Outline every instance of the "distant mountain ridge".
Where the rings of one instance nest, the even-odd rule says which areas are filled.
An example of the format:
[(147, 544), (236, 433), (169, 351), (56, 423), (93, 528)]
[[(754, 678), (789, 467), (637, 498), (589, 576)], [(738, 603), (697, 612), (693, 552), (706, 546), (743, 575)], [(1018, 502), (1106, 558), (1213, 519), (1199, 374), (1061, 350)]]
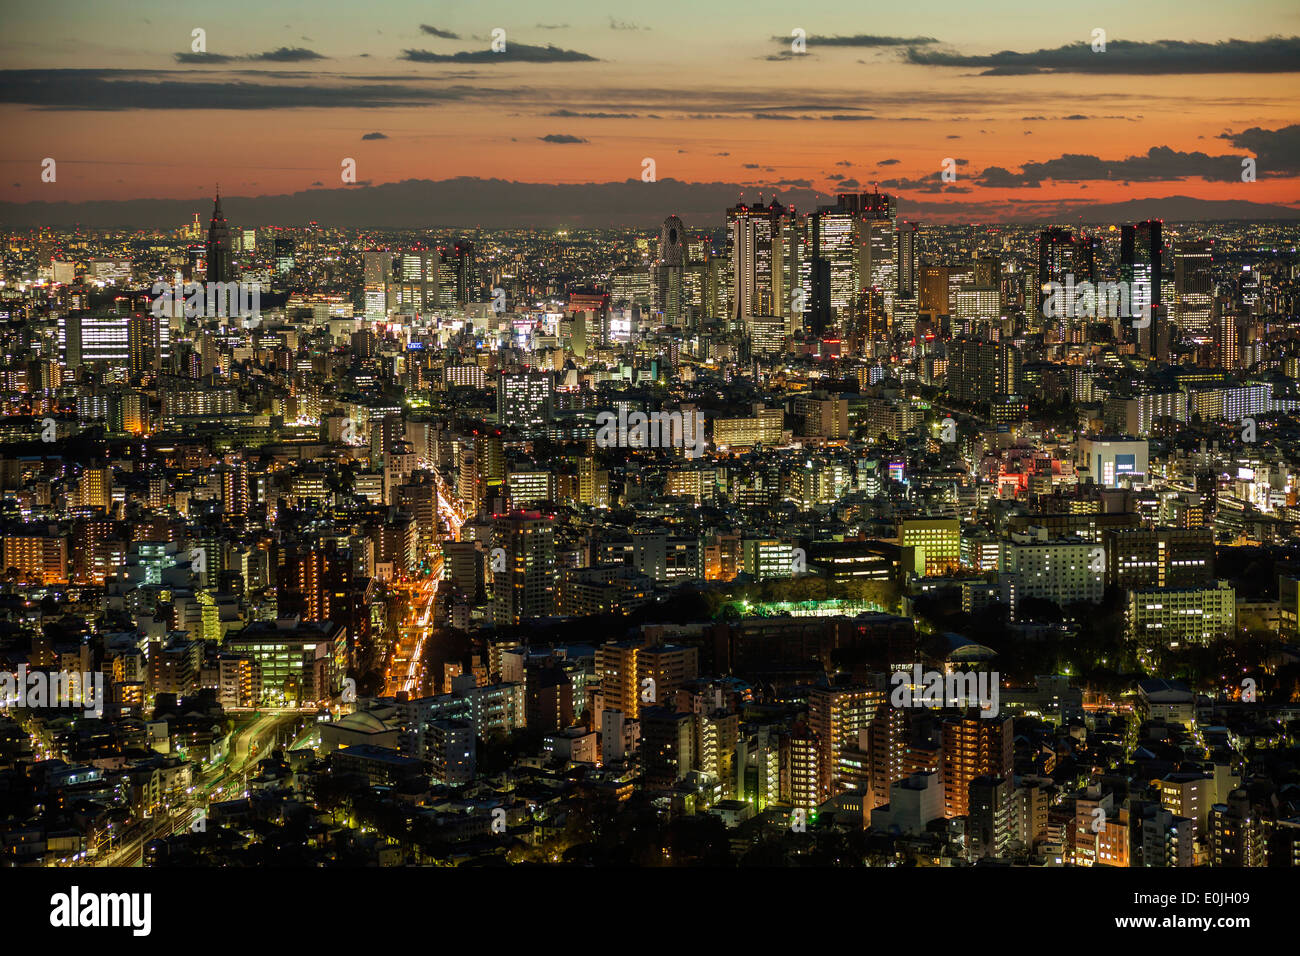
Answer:
[[(649, 184), (633, 178), (618, 183), (546, 184), (462, 177), (443, 181), (411, 180), (385, 184), (311, 189), (285, 195), (243, 197), (222, 195), (227, 219), (241, 227), (275, 225), (298, 226), (314, 220), (324, 226), (352, 228), (469, 228), (652, 227), (674, 213), (693, 229), (722, 226), (724, 210), (742, 198), (749, 201), (775, 196), (783, 203), (804, 211), (835, 201), (832, 195), (810, 188), (755, 187), (731, 183), (690, 183), (668, 178)], [(1180, 195), (1093, 205), (1075, 202), (1035, 204), (1033, 212), (983, 201), (970, 203), (899, 199), (899, 215), (922, 219), (980, 222), (1125, 221), (1159, 218), (1175, 221), (1300, 219), (1300, 208), (1235, 200), (1206, 200)], [(40, 226), (143, 229), (176, 228), (191, 221), (196, 211), (205, 223), (211, 208), (208, 198), (111, 200), (76, 202), (0, 202), (0, 228), (30, 228)], [(990, 214), (992, 208), (1005, 209), (1005, 215)]]

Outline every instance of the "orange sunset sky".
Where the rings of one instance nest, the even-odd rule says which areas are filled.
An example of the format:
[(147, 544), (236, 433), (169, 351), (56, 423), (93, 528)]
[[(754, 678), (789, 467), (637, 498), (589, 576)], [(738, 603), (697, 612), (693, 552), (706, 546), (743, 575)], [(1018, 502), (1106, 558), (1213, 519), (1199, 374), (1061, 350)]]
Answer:
[[(1290, 2), (1020, 3), (931, 1), (923, 4), (714, 2), (589, 3), (244, 2), (8, 2), (0, 13), (0, 201), (209, 197), (216, 181), (228, 195), (257, 196), (340, 185), (340, 161), (355, 158), (358, 181), (372, 183), (471, 176), (535, 183), (609, 182), (640, 178), (644, 158), (654, 158), (658, 178), (731, 183), (758, 191), (797, 186), (834, 192), (879, 184), (931, 214), (1064, 199), (1103, 202), (1176, 195), (1295, 205), (1299, 204), (1300, 5)], [(45, 156), (58, 160), (57, 182), (40, 178)], [(1241, 182), (1240, 162), (1256, 159), (1256, 182)], [(957, 182), (938, 180), (946, 158), (957, 161)], [(496, 29), (505, 31), (505, 52), (490, 50)], [(1105, 30), (1105, 52), (1091, 49), (1097, 29)], [(806, 37), (804, 53), (791, 47), (796, 29)], [(194, 29), (205, 31), (197, 53)]]

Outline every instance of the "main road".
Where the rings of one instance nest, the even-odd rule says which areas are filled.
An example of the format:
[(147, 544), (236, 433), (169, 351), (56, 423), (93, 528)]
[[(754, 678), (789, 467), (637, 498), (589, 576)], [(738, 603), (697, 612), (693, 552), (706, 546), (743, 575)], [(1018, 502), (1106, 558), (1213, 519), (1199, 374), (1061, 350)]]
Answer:
[(385, 676), (384, 696), (394, 696), (400, 691), (412, 696), (420, 696), (425, 689), (426, 679), (422, 665), (425, 644), (433, 629), (434, 606), (443, 558), (437, 556), (430, 577), (414, 580), (400, 580), (393, 583), (394, 589), (404, 595), (401, 622), (399, 626), (398, 641)]

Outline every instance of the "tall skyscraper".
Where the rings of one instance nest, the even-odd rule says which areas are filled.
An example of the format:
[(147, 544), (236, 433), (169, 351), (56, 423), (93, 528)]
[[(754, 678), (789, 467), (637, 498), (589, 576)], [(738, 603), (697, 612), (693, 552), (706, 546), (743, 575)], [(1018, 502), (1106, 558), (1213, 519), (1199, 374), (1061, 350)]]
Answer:
[(273, 241), (273, 257), (276, 272), (281, 275), (287, 274), (293, 269), (295, 262), (295, 246), (293, 238), (288, 235), (276, 235)]
[(857, 299), (859, 306), (854, 315), (855, 325), (864, 332), (866, 340), (882, 337), (892, 313), (898, 285), (897, 241), (892, 221), (886, 218), (864, 218), (856, 223), (857, 239), (863, 249), (860, 258), (863, 270), (859, 280), (861, 290), (871, 294)]
[(897, 217), (897, 199), (892, 195), (874, 191), (870, 193), (837, 194), (837, 206), (847, 213), (871, 220), (887, 220), (893, 223)]
[[(1163, 319), (1162, 285), (1165, 250), (1162, 237), (1162, 220), (1149, 220), (1138, 224), (1127, 224), (1122, 227), (1120, 266), (1121, 280), (1128, 283), (1133, 311), (1140, 321), (1145, 320), (1144, 307), (1150, 306), (1149, 323), (1132, 328), (1133, 337), (1138, 344), (1140, 354), (1154, 357)], [(1132, 327), (1133, 318), (1127, 321)]]
[(761, 201), (752, 205), (741, 203), (727, 211), (727, 248), (732, 267), (732, 302), (733, 318), (747, 323), (755, 316), (787, 316), (791, 308), (790, 295), (793, 290), (787, 260), (792, 253), (791, 212), (773, 198), (765, 207)]
[(127, 330), (128, 346), (128, 368), (132, 376), (140, 375), (147, 369), (160, 370), (163, 356), (162, 342), (168, 339), (168, 321), (166, 317), (160, 319), (149, 312), (132, 313), (128, 318)]
[(952, 297), (949, 267), (940, 265), (926, 265), (918, 269), (918, 313), (933, 323), (938, 321), (940, 316), (951, 315)]
[[(857, 339), (863, 338), (862, 330), (882, 326), (892, 312), (894, 300), (898, 293), (898, 252), (895, 234), (896, 216), (896, 198), (887, 194), (886, 193), (840, 194), (834, 206), (823, 206), (807, 217), (805, 242), (808, 250), (808, 266), (801, 274), (810, 303), (810, 327), (821, 335), (833, 326)], [(910, 262), (914, 278), (914, 237), (909, 237)], [(869, 318), (868, 311), (884, 312), (873, 325)], [(874, 287), (879, 292), (875, 295), (863, 295)]]
[(380, 321), (384, 319), (388, 310), (394, 304), (389, 302), (389, 293), (393, 275), (394, 253), (382, 250), (367, 250), (363, 255), (363, 291), (366, 317), (368, 321)]
[(897, 291), (900, 296), (911, 298), (916, 296), (917, 288), (917, 240), (918, 224), (914, 222), (903, 222), (897, 228)]
[(1191, 333), (1203, 333), (1209, 329), (1211, 322), (1211, 310), (1214, 288), (1211, 270), (1212, 258), (1210, 246), (1205, 243), (1180, 242), (1174, 254), (1174, 272), (1175, 294), (1173, 317), (1181, 330)]
[(1076, 282), (1088, 281), (1093, 283), (1097, 278), (1097, 260), (1102, 250), (1100, 239), (1096, 236), (1089, 236), (1081, 232), (1075, 239), (1074, 248), (1074, 274)]
[(813, 331), (821, 335), (836, 326), (848, 323), (860, 290), (858, 280), (863, 271), (861, 260), (862, 248), (856, 240), (855, 225), (857, 218), (853, 213), (838, 206), (823, 206), (808, 217), (808, 243), (810, 251), (810, 291)]
[(496, 517), (493, 524), (494, 547), (504, 550), (504, 571), (498, 570), (500, 564), (494, 561), (493, 578), (493, 614), (495, 623), (499, 626), (518, 624), (524, 619), (549, 616), (555, 613), (556, 581), (556, 545), (553, 519), (537, 513), (520, 511)]
[(405, 312), (421, 311), (434, 308), (438, 303), (439, 253), (434, 249), (410, 249), (401, 253), (397, 263), (398, 281), (394, 307)]
[(667, 218), (661, 228), (656, 258), (653, 267), (654, 293), (654, 309), (663, 315), (665, 320), (674, 324), (681, 318), (683, 303), (683, 281), (687, 255), (687, 250), (684, 225), (676, 215)]
[(472, 301), (477, 301), (479, 292), (473, 242), (462, 239), (456, 241), (453, 248), (455, 266), (456, 296), (456, 303), (462, 306)]
[[(1075, 240), (1071, 230), (1058, 227), (1052, 227), (1040, 232), (1038, 243), (1037, 271), (1038, 285), (1034, 298), (1035, 324), (1051, 321), (1044, 317), (1043, 306), (1050, 293), (1050, 282), (1066, 284), (1068, 276), (1075, 275)], [(1052, 318), (1058, 321), (1064, 317), (1057, 316)]]
[(229, 282), (235, 278), (230, 230), (226, 219), (223, 215), (219, 190), (214, 199), (214, 208), (210, 222), (206, 246), (206, 281)]

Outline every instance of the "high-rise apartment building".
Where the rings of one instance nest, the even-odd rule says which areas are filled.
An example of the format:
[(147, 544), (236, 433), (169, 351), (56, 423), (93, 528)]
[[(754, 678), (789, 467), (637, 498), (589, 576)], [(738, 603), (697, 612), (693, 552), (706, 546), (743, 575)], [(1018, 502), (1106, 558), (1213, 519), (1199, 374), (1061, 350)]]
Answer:
[(502, 371), (497, 378), (497, 409), (498, 423), (503, 427), (517, 429), (526, 433), (544, 429), (551, 420), (554, 397), (554, 376), (548, 372), (530, 370)]
[(1013, 727), (1011, 719), (1004, 715), (988, 718), (969, 713), (965, 716), (946, 718), (941, 724), (942, 770), (945, 800), (945, 814), (949, 817), (968, 815), (971, 784), (980, 776), (1009, 777), (1013, 774)]
[(493, 519), (494, 547), (504, 550), (504, 572), (493, 568), (493, 616), (498, 627), (517, 624), (526, 619), (549, 616), (555, 613), (556, 583), (556, 550), (554, 522), (552, 518), (533, 512), (514, 512)]

